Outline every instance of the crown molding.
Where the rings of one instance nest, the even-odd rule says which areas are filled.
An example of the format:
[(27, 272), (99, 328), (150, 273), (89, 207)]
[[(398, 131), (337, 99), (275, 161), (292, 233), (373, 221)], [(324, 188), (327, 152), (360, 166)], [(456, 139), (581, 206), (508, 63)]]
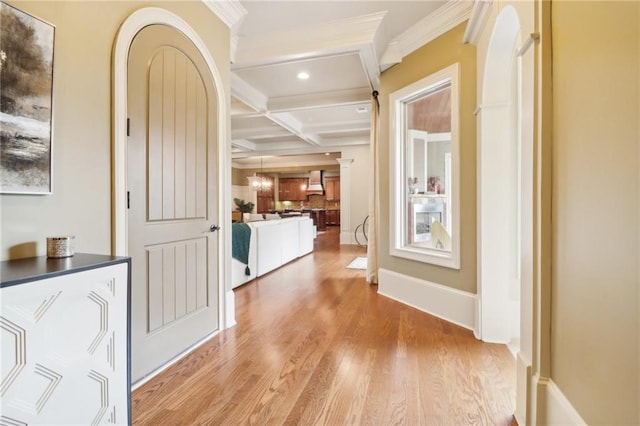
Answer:
[(344, 158), (339, 158), (335, 160), (342, 166), (345, 167), (349, 167), (354, 161), (354, 159)]
[(400, 45), (397, 41), (393, 41), (388, 44), (380, 60), (381, 72), (392, 66), (401, 62), (402, 62), (404, 55), (402, 49)]
[(231, 28), (242, 20), (248, 13), (246, 9), (242, 5), (239, 0), (202, 0), (203, 3), (220, 19), (230, 28)]
[(469, 19), (463, 38), (463, 42), (466, 44), (470, 44), (477, 45), (487, 23), (493, 7), (493, 0), (474, 0)]
[(422, 19), (400, 35), (395, 38), (388, 44), (385, 52), (382, 56), (381, 63), (388, 66), (400, 62), (398, 59), (404, 57), (470, 18), (473, 3), (469, 0), (449, 0), (447, 3)]

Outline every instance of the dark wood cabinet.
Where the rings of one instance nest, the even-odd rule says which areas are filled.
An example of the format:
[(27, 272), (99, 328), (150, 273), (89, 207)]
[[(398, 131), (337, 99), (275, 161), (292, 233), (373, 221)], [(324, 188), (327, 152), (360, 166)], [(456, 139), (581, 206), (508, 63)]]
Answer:
[(269, 181), (271, 184), (267, 187), (258, 191), (258, 196), (260, 197), (273, 199), (275, 194), (274, 185), (275, 179), (272, 177), (267, 176), (263, 176), (263, 179)]
[(340, 210), (327, 210), (326, 213), (326, 224), (332, 226), (339, 226), (340, 224)]
[(340, 177), (325, 177), (325, 189), (326, 201), (340, 201)]
[(268, 180), (272, 183), (269, 187), (257, 191), (257, 202), (256, 209), (257, 213), (269, 213), (275, 209), (274, 186), (274, 178), (266, 176), (264, 176), (263, 179)]
[(257, 201), (256, 209), (257, 213), (267, 213), (272, 212), (275, 208), (275, 202), (273, 198), (265, 197), (258, 196)]
[(315, 211), (316, 215), (316, 220), (317, 230), (326, 230), (327, 225), (326, 220), (326, 211), (324, 210), (317, 210), (319, 211)]
[(307, 195), (306, 191), (308, 183), (308, 178), (281, 178), (279, 181), (279, 201), (307, 201)]
[(291, 191), (291, 181), (288, 179), (283, 179), (282, 177), (279, 181), (279, 190), (278, 192), (280, 201), (290, 201)]
[(303, 210), (303, 213), (308, 213), (313, 221), (313, 223), (316, 227), (317, 231), (322, 231), (326, 230), (327, 226), (327, 210), (321, 210), (309, 209), (307, 210)]

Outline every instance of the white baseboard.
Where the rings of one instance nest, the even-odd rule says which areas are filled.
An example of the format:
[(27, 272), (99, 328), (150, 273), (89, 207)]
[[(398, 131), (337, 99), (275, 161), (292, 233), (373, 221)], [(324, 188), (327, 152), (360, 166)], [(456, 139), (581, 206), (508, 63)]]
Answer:
[(233, 290), (227, 290), (225, 294), (225, 308), (224, 329), (232, 327), (236, 325), (235, 312), (235, 295)]
[(131, 384), (131, 391), (135, 390), (155, 377), (176, 363), (196, 349), (214, 337), (219, 334), (220, 330), (216, 330), (216, 331), (206, 336), (202, 339), (179, 354), (147, 375), (141, 378), (135, 382)]
[(527, 404), (530, 399), (531, 385), (531, 376), (532, 366), (530, 361), (523, 356), (522, 352), (518, 352), (516, 359), (516, 405), (514, 415), (518, 424), (521, 425), (526, 425), (531, 423), (528, 420), (528, 415), (530, 412), (530, 406)]
[(519, 339), (520, 333), (520, 300), (514, 300), (510, 299), (507, 305), (508, 319), (510, 326), (510, 334), (511, 340), (515, 338)]
[(567, 425), (586, 425), (586, 423), (560, 389), (551, 379), (543, 378), (538, 378), (537, 383), (538, 393), (537, 391), (538, 414), (536, 419), (536, 423), (552, 426), (556, 425), (560, 426)]
[(473, 331), (475, 327), (475, 319), (476, 295), (471, 293), (455, 289), (442, 285), (408, 276), (392, 271), (380, 268), (379, 273), (378, 293), (395, 300)]
[(353, 233), (350, 231), (341, 231), (340, 236), (340, 244), (343, 245), (347, 244), (351, 245), (352, 244), (356, 244), (353, 237)]

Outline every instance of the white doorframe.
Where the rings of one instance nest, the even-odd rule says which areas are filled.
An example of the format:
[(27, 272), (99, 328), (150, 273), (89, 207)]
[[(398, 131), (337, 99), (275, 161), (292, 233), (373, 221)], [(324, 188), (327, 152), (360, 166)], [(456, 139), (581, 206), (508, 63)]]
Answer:
[[(521, 424), (528, 423), (533, 407), (529, 406), (534, 390), (532, 375), (535, 343), (533, 334), (534, 322), (534, 245), (537, 237), (534, 233), (534, 198), (535, 180), (534, 159), (537, 155), (534, 151), (534, 49), (527, 49), (530, 31), (524, 31), (519, 13), (513, 5), (502, 6), (496, 18), (488, 46), (482, 85), (482, 104), (480, 108), (478, 158), (478, 288), (477, 331), (481, 340), (508, 343), (513, 333), (508, 324), (513, 315), (519, 315), (519, 348), (516, 361), (516, 417)], [(512, 161), (516, 168), (515, 178), (517, 185), (505, 185), (492, 170), (500, 169), (505, 161)], [(494, 213), (509, 209), (510, 221), (508, 226), (502, 228)], [(518, 287), (514, 289), (510, 280), (514, 276), (519, 277)], [(503, 269), (505, 254), (512, 266)], [(507, 157), (502, 156), (505, 148), (512, 151)], [(495, 188), (502, 194), (496, 197)]]
[(231, 228), (223, 225), (231, 223), (231, 208), (230, 191), (224, 190), (231, 187), (231, 155), (226, 142), (228, 133), (227, 124), (229, 112), (225, 100), (227, 99), (222, 78), (214, 60), (206, 45), (191, 26), (175, 14), (160, 8), (150, 7), (138, 10), (130, 15), (123, 23), (118, 32), (113, 52), (113, 76), (112, 91), (113, 107), (112, 182), (112, 254), (118, 256), (128, 256), (128, 240), (126, 206), (127, 187), (126, 183), (127, 157), (127, 69), (129, 49), (134, 38), (139, 31), (146, 26), (156, 24), (166, 25), (174, 28), (182, 33), (192, 42), (202, 55), (210, 71), (216, 88), (215, 99), (217, 107), (217, 142), (218, 161), (216, 173), (220, 198), (218, 205), (218, 219), (221, 225), (217, 249), (218, 262), (219, 322), (221, 330), (235, 325), (234, 297), (230, 285), (230, 256), (224, 256), (231, 252)]
[(517, 45), (520, 35), (520, 24), (516, 11), (511, 7), (507, 7), (498, 15), (490, 41), (484, 74), (480, 120), (480, 131), (478, 179), (479, 209), (479, 259), (478, 263), (479, 299), (478, 331), (483, 341), (507, 343), (511, 340), (510, 294), (518, 269), (518, 263), (516, 246), (517, 232), (517, 176), (521, 165), (516, 164), (518, 139), (512, 125), (517, 118), (517, 106), (514, 102), (512, 78)]

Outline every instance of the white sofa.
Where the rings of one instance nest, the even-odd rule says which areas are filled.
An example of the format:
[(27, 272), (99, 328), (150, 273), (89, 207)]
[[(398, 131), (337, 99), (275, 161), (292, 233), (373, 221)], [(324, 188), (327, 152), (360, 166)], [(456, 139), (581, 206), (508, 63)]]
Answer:
[(251, 222), (247, 224), (251, 227), (251, 234), (248, 259), (251, 275), (245, 275), (245, 265), (232, 257), (232, 289), (265, 274), (293, 260), (303, 256), (313, 251), (313, 221), (308, 217), (290, 218)]

